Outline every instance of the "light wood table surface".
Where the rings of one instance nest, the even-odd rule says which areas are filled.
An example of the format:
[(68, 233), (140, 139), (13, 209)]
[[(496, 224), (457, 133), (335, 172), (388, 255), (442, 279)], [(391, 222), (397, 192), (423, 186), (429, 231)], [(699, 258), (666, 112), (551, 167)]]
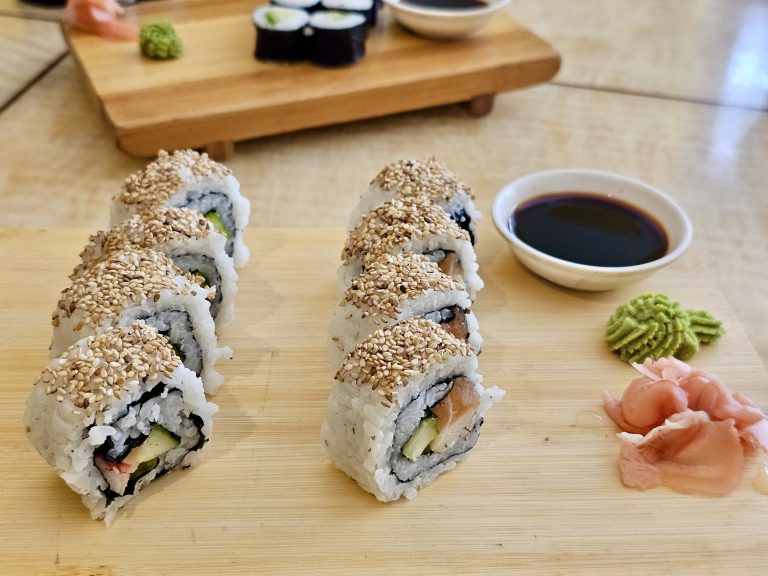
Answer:
[[(221, 406), (203, 464), (158, 480), (129, 503), (110, 529), (89, 519), (86, 509), (27, 442), (19, 418), (32, 383), (45, 364), (51, 331), (49, 314), (89, 229), (7, 230), (0, 232), (0, 249), (6, 281), (0, 288), (0, 303), (10, 325), (26, 328), (0, 335), (0, 468), (3, 472), (0, 496), (0, 570), (10, 574), (97, 574), (119, 576), (139, 574), (382, 574), (616, 575), (764, 574), (767, 498), (752, 486), (768, 455), (752, 457), (738, 490), (723, 498), (694, 497), (661, 488), (645, 492), (625, 488), (618, 479), (616, 426), (601, 414), (600, 398), (603, 388), (618, 395), (637, 373), (609, 352), (602, 339), (605, 320), (635, 289), (583, 294), (543, 283), (520, 266), (486, 219), (478, 230), (478, 259), (486, 285), (473, 306), (485, 338), (479, 366), (486, 385), (504, 388), (507, 396), (487, 413), (478, 444), (467, 459), (411, 500), (383, 506), (330, 465), (322, 452), (319, 432), (330, 387), (326, 342), (327, 326), (335, 301), (335, 273), (344, 237), (343, 229), (301, 228), (251, 229), (246, 237), (253, 259), (240, 273), (236, 320), (222, 333), (222, 342), (235, 350), (234, 359), (219, 366), (227, 381), (214, 400)], [(702, 349), (693, 361), (765, 407), (768, 402), (767, 373), (695, 251), (636, 287), (644, 291), (685, 292), (689, 306), (709, 309), (726, 323), (727, 337)]]
[[(253, 204), (251, 225), (260, 227), (340, 228), (359, 194), (383, 165), (400, 157), (434, 155), (443, 160), (475, 189), (480, 207), (487, 215), (494, 194), (508, 181), (532, 171), (560, 167), (598, 168), (642, 179), (663, 189), (686, 209), (696, 226), (692, 256), (701, 260), (729, 305), (717, 310), (738, 322), (721, 343), (737, 356), (718, 360), (717, 369), (740, 371), (741, 325), (765, 365), (768, 361), (768, 192), (768, 107), (765, 100), (768, 93), (768, 10), (761, 0), (686, 0), (681, 2), (612, 0), (515, 0), (507, 11), (553, 44), (563, 56), (563, 69), (551, 84), (497, 97), (494, 113), (478, 121), (452, 106), (241, 143), (231, 164)], [(62, 43), (58, 26), (47, 25), (38, 45), (23, 35), (0, 52), (0, 70), (13, 69), (12, 75), (0, 75), (0, 86), (11, 85), (13, 103), (0, 112), (0, 134), (4, 143), (0, 164), (0, 227), (60, 229), (71, 244), (107, 222), (109, 199), (125, 176), (143, 165), (117, 150), (73, 60), (67, 56), (28, 86), (3, 80), (18, 73), (20, 54), (27, 70), (41, 70), (39, 54)], [(737, 560), (726, 560), (725, 547), (714, 542), (714, 528), (703, 526), (699, 532), (686, 535), (685, 546), (699, 543), (699, 535), (718, 552), (701, 556), (714, 561), (697, 565), (699, 573), (730, 574), (740, 567)], [(671, 296), (687, 305), (706, 304), (699, 275), (693, 275), (690, 286), (664, 284)], [(51, 10), (30, 9), (12, 0), (0, 0), (0, 17), (50, 19)], [(16, 327), (46, 321), (50, 310), (44, 305), (29, 318), (4, 305), (3, 321)], [(25, 372), (15, 374), (28, 381), (44, 356), (44, 350), (24, 354)], [(615, 549), (608, 543), (581, 560), (583, 573), (602, 557), (614, 557)], [(674, 570), (674, 553), (662, 557), (656, 568)], [(4, 411), (4, 426), (11, 427), (19, 415)], [(723, 521), (727, 530), (745, 528), (730, 518)], [(634, 545), (628, 559), (640, 561), (641, 547)], [(557, 573), (557, 565), (550, 562), (537, 573)], [(768, 386), (762, 372), (749, 386)], [(663, 506), (668, 495), (654, 496), (654, 507)], [(13, 353), (12, 342), (5, 339), (2, 354)], [(61, 287), (55, 282), (44, 293), (54, 295)], [(756, 573), (764, 566), (756, 562), (746, 567)], [(70, 263), (57, 267), (59, 280)], [(568, 299), (591, 298), (574, 292)], [(631, 566), (618, 560), (618, 567), (628, 571)], [(19, 450), (29, 449), (17, 438)], [(577, 554), (577, 538), (570, 551)], [(731, 551), (739, 558), (739, 545)]]

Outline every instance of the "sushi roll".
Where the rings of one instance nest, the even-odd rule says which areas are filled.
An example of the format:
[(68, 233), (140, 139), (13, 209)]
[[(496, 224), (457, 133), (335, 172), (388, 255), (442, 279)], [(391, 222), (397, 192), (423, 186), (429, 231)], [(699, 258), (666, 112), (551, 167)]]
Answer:
[(477, 357), (467, 343), (457, 339), (432, 322), (421, 318), (406, 320), (372, 334), (347, 356), (337, 374), (328, 403), (327, 417), (321, 429), (321, 438), (330, 460), (364, 489), (383, 502), (416, 496), (417, 490), (433, 482), (440, 474), (453, 468), (477, 442), (485, 411), (505, 394), (498, 388), (483, 388), (481, 376), (476, 373)]
[(152, 250), (127, 248), (113, 256), (97, 264), (63, 291), (52, 317), (54, 332), (51, 347), (51, 357), (56, 357), (79, 339), (106, 331), (112, 328), (130, 326), (135, 320), (141, 320), (155, 328), (168, 339), (187, 367), (202, 378), (206, 393), (215, 394), (224, 379), (214, 368), (215, 362), (222, 357), (232, 357), (230, 348), (217, 346), (214, 323), (210, 315), (208, 297), (212, 292), (200, 286), (190, 274), (184, 274), (167, 255)]
[(440, 325), (459, 340), (467, 341), (476, 353), (480, 352), (482, 341), (477, 320), (470, 308), (471, 302), (463, 284), (440, 271), (437, 264), (422, 254), (403, 253), (395, 255), (385, 254), (376, 260), (361, 274), (353, 279), (342, 300), (336, 308), (330, 327), (330, 366), (336, 371), (345, 356), (366, 337), (378, 329), (389, 327), (397, 322), (410, 317), (423, 317)]
[(483, 286), (478, 270), (475, 251), (470, 241), (469, 233), (458, 226), (443, 209), (424, 197), (408, 197), (400, 199), (395, 199), (380, 205), (363, 215), (355, 227), (348, 235), (342, 254), (342, 265), (339, 270), (339, 295), (349, 288), (352, 278), (360, 274), (381, 255), (408, 252), (423, 254), (437, 263), (441, 271), (463, 283), (472, 301)]
[(461, 228), (469, 231), (471, 242), (475, 243), (477, 222), (482, 215), (474, 206), (474, 196), (470, 188), (442, 163), (434, 159), (420, 160), (403, 159), (388, 165), (373, 179), (367, 192), (362, 195), (357, 206), (352, 212), (351, 221), (352, 226), (362, 214), (378, 205), (394, 198), (402, 198), (416, 196), (425, 196), (442, 207)]
[(148, 208), (160, 205), (188, 208), (203, 213), (227, 239), (225, 249), (227, 254), (233, 257), (236, 269), (244, 266), (250, 254), (242, 239), (250, 216), (250, 202), (240, 192), (239, 183), (228, 168), (193, 150), (180, 150), (170, 154), (161, 150), (157, 159), (145, 168), (126, 179), (120, 192), (112, 200), (110, 226), (115, 225)]
[(153, 249), (169, 255), (174, 264), (184, 272), (191, 273), (203, 288), (215, 289), (215, 296), (210, 302), (210, 313), (219, 329), (234, 317), (234, 297), (237, 290), (238, 275), (234, 268), (232, 259), (225, 252), (226, 237), (217, 231), (208, 219), (199, 212), (189, 209), (164, 206), (154, 206), (108, 229), (100, 231), (91, 236), (88, 243), (80, 255), (82, 261), (71, 274), (71, 279), (83, 276), (88, 270), (126, 247)]
[(378, 8), (373, 0), (322, 0), (321, 5), (323, 10), (344, 12), (359, 13), (365, 17), (369, 27), (374, 27), (377, 22), (377, 14)]
[(281, 7), (302, 10), (311, 13), (321, 8), (321, 0), (271, 0), (270, 4)]
[(309, 21), (311, 32), (309, 39), (309, 58), (313, 63), (323, 66), (334, 67), (351, 65), (362, 59), (365, 54), (365, 43), (368, 27), (366, 17), (358, 13), (322, 10), (312, 14)]
[(252, 19), (256, 28), (256, 43), (255, 56), (258, 60), (290, 64), (308, 59), (308, 40), (305, 33), (305, 29), (309, 21), (309, 14), (303, 10), (285, 7), (281, 6), (263, 6), (255, 10), (252, 14)]
[(109, 526), (118, 511), (144, 487), (172, 469), (191, 466), (201, 459), (200, 451), (213, 431), (212, 417), (219, 407), (206, 401), (200, 379), (183, 365), (168, 342), (153, 328), (141, 323), (135, 323), (124, 328), (114, 328), (99, 335), (82, 339), (51, 362), (38, 379), (28, 399), (24, 420), (28, 437), (41, 455), (82, 499), (94, 519), (103, 518)]

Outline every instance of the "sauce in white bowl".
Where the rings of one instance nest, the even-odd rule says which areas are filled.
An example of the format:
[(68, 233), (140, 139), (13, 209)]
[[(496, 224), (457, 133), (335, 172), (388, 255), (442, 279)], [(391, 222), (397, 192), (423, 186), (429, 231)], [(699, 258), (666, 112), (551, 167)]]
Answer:
[[(613, 289), (639, 281), (679, 258), (691, 243), (692, 225), (682, 209), (668, 197), (655, 188), (639, 181), (612, 174), (589, 170), (554, 170), (528, 175), (510, 183), (497, 194), (491, 213), (498, 232), (507, 239), (516, 257), (533, 272), (555, 283), (575, 289), (596, 291)], [(551, 228), (543, 235), (536, 228), (541, 223), (535, 223), (531, 234), (521, 233), (514, 220), (519, 209), (544, 203), (550, 198), (572, 196), (575, 192), (586, 192), (601, 205), (618, 207), (618, 211), (602, 210), (580, 214), (575, 223), (564, 217), (562, 211), (551, 218)], [(625, 241), (637, 244), (639, 255), (621, 260), (623, 249), (617, 250), (614, 244)], [(644, 229), (651, 235), (649, 242), (634, 237)], [(623, 212), (629, 217), (622, 225), (618, 215)], [(530, 238), (537, 235), (546, 241), (542, 245)], [(586, 251), (586, 258), (579, 258), (574, 250)]]

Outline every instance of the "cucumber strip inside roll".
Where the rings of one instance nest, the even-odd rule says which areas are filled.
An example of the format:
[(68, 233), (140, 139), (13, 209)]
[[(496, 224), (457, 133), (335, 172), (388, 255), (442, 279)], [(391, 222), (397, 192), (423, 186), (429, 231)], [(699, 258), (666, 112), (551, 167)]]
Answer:
[(111, 426), (115, 431), (105, 442), (94, 451), (94, 464), (101, 472), (108, 485), (104, 492), (108, 502), (120, 496), (133, 494), (139, 481), (152, 474), (152, 479), (173, 467), (179, 456), (200, 449), (205, 441), (201, 431), (202, 421), (193, 414), (185, 417), (182, 391), (169, 389), (166, 385), (158, 385), (126, 408), (124, 415), (116, 420)]
[(188, 195), (186, 202), (181, 207), (190, 209), (202, 212), (205, 216), (220, 233), (224, 234), (227, 239), (225, 250), (228, 256), (232, 256), (234, 249), (234, 236), (241, 231), (236, 230), (235, 222), (232, 203), (229, 197), (221, 192), (213, 191), (206, 192), (195, 192)]
[(434, 467), (446, 459), (469, 451), (476, 444), (483, 418), (475, 418), (475, 412), (480, 403), (480, 395), (471, 381), (461, 375), (456, 377), (438, 382), (409, 404), (401, 413), (397, 420), (392, 453), (390, 461), (393, 471), (400, 481), (409, 482), (419, 474)]

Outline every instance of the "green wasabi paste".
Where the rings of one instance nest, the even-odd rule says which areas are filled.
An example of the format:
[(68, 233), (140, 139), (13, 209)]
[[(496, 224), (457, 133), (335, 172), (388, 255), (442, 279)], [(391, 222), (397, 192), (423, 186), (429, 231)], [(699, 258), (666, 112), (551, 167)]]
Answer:
[(149, 58), (162, 60), (165, 59), (174, 59), (181, 55), (183, 46), (181, 39), (178, 35), (170, 22), (155, 22), (145, 24), (141, 27), (139, 41), (142, 54)]
[(605, 338), (611, 350), (618, 353), (621, 359), (627, 362), (642, 362), (647, 358), (657, 359), (663, 357), (674, 356), (682, 360), (690, 359), (699, 349), (700, 344), (710, 344), (724, 334), (722, 324), (706, 311), (698, 310), (683, 310), (677, 302), (673, 302), (665, 294), (644, 294), (634, 298), (627, 303), (618, 307), (609, 320), (606, 329)]

